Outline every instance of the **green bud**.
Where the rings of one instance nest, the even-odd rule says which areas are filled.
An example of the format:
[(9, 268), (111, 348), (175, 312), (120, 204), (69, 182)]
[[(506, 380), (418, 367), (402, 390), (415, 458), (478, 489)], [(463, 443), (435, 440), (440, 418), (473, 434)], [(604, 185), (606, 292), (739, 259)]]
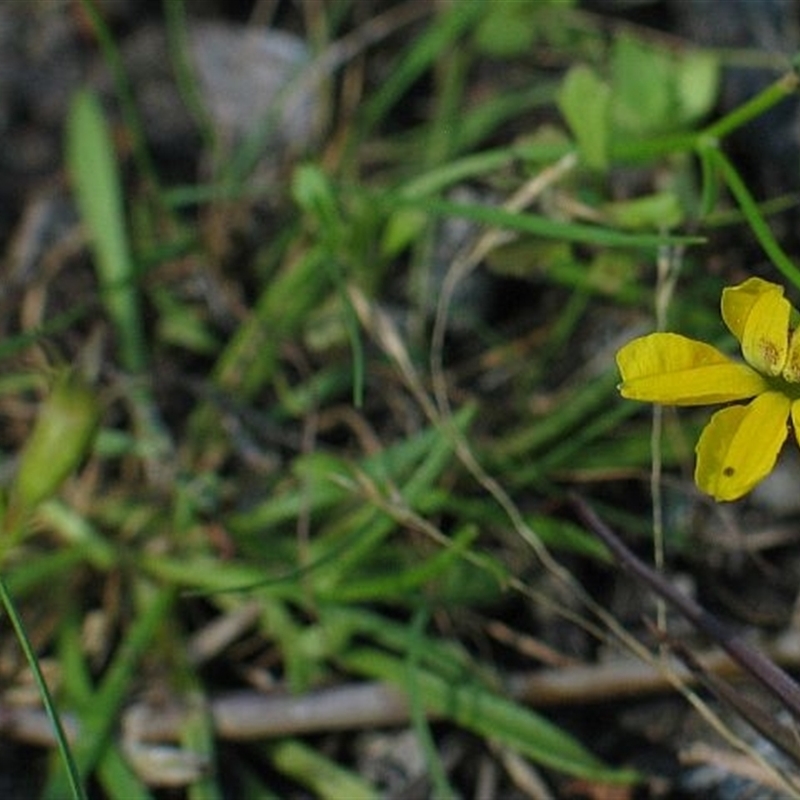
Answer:
[(11, 505), (18, 511), (30, 511), (47, 498), (53, 495), (84, 458), (92, 442), (100, 418), (100, 406), (95, 392), (77, 371), (63, 368), (54, 380), (50, 393), (41, 405), (37, 419), (21, 454), (19, 467), (10, 492)]

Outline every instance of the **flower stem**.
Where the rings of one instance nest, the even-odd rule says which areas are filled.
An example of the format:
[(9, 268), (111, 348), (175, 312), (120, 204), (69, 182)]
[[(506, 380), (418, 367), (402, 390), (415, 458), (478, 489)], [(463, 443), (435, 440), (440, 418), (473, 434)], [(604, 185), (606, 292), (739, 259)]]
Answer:
[(800, 85), (800, 79), (795, 71), (790, 71), (755, 96), (703, 130), (700, 134), (698, 144), (705, 138), (720, 139), (764, 113), (797, 90)]
[(706, 154), (718, 170), (740, 208), (762, 248), (776, 267), (796, 288), (800, 289), (800, 271), (781, 247), (770, 229), (756, 203), (739, 174), (727, 157), (717, 147), (709, 147)]
[(800, 720), (800, 687), (791, 677), (769, 658), (751, 646), (692, 599), (681, 593), (660, 574), (641, 561), (600, 518), (585, 501), (573, 493), (571, 501), (581, 521), (607, 546), (622, 568), (644, 584), (678, 611), (699, 630), (715, 642), (741, 667), (777, 698), (796, 720)]

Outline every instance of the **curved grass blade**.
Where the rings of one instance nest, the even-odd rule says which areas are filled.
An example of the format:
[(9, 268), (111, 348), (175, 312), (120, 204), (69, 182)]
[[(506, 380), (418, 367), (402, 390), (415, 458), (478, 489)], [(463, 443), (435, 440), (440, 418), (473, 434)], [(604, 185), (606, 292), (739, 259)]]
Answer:
[(789, 257), (780, 245), (769, 227), (750, 192), (739, 174), (727, 157), (718, 148), (708, 148), (707, 157), (713, 162), (739, 206), (759, 243), (776, 268), (796, 287), (800, 289), (800, 270)]
[(86, 796), (80, 777), (78, 769), (52, 697), (39, 665), (38, 661), (12, 598), (7, 588), (5, 581), (0, 576), (0, 600), (8, 615), (16, 635), (30, 668), (46, 712), (53, 726), (56, 743), (67, 773), (67, 781), (72, 797), (76, 800), (86, 800)]
[(687, 245), (704, 243), (706, 238), (699, 236), (628, 233), (614, 229), (580, 223), (564, 222), (536, 214), (513, 212), (501, 208), (474, 204), (457, 203), (434, 198), (410, 198), (400, 195), (393, 194), (385, 198), (394, 205), (418, 209), (429, 214), (448, 217), (462, 218), (503, 229), (513, 230), (542, 237), (587, 244), (622, 247), (655, 248), (668, 244), (678, 244)]

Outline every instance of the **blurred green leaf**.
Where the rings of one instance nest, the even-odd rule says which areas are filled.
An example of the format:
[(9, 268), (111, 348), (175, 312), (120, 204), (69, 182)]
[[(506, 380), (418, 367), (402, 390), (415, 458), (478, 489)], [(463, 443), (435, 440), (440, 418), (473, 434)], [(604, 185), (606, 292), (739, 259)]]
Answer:
[(89, 89), (76, 93), (71, 105), (66, 128), (66, 160), (78, 207), (95, 255), (95, 265), (103, 292), (103, 297), (119, 338), (121, 362), (128, 371), (139, 372), (144, 369), (147, 359), (141, 316), (135, 265), (130, 250), (125, 222), (122, 189), (112, 137), (98, 98)]
[(677, 65), (676, 88), (681, 120), (688, 124), (695, 122), (711, 112), (718, 96), (720, 80), (720, 67), (719, 58), (709, 51), (689, 50), (681, 54)]
[(319, 750), (299, 740), (287, 739), (268, 747), (269, 755), (275, 767), (282, 773), (293, 778), (300, 784), (314, 792), (314, 796), (323, 800), (379, 800), (382, 794), (370, 786), (368, 782), (351, 771), (345, 769), (326, 756)]
[(608, 166), (611, 116), (611, 87), (586, 65), (578, 65), (571, 68), (564, 79), (558, 98), (558, 105), (576, 140), (584, 162), (590, 167), (602, 170)]
[(684, 211), (680, 200), (674, 192), (666, 191), (659, 193), (611, 203), (607, 203), (602, 206), (602, 210), (611, 224), (626, 230), (667, 230), (674, 229), (682, 223), (684, 218)]
[(392, 682), (408, 691), (416, 690), (428, 713), (448, 719), (480, 735), (511, 748), (540, 764), (564, 773), (604, 781), (630, 783), (638, 780), (638, 775), (632, 771), (616, 770), (605, 765), (568, 734), (541, 716), (488, 690), (467, 674), (459, 681), (448, 680), (429, 669), (418, 667), (411, 687), (406, 664), (403, 660), (373, 648), (362, 648), (351, 651), (344, 659), (344, 665), (360, 674)]
[(633, 133), (643, 135), (674, 126), (676, 122), (677, 100), (675, 89), (677, 71), (671, 59), (663, 52), (624, 32), (615, 39), (611, 59), (611, 69), (613, 92), (613, 119), (614, 127), (628, 134)]
[(17, 512), (25, 514), (56, 492), (63, 482), (78, 466), (89, 450), (99, 422), (101, 408), (97, 393), (76, 370), (63, 368), (57, 375), (48, 396), (41, 405), (36, 422), (28, 438), (22, 453), (19, 467), (10, 491), (10, 514)]
[(535, 37), (535, 16), (541, 0), (519, 0), (512, 3), (490, 3), (486, 13), (476, 28), (474, 40), (479, 50), (488, 56), (501, 58), (519, 55), (530, 49)]
[(476, 28), (474, 40), (479, 51), (491, 57), (500, 58), (510, 58), (516, 56), (525, 56), (542, 36), (543, 28), (553, 28), (551, 11), (563, 12), (575, 6), (575, 0), (515, 0), (515, 2), (488, 2), (485, 14)]

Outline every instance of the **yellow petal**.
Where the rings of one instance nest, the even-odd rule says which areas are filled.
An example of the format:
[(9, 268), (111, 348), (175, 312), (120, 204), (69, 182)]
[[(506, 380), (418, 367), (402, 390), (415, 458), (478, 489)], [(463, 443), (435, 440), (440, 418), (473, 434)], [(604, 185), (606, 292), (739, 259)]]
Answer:
[(785, 380), (791, 383), (796, 383), (800, 382), (800, 328), (796, 328), (792, 334), (789, 341), (789, 348), (786, 362), (784, 366), (782, 374)]
[(696, 448), (697, 458), (695, 481), (699, 488), (719, 501), (728, 501), (738, 499), (748, 492), (772, 470), (788, 432), (787, 422), (792, 402), (783, 393), (767, 392), (755, 398), (748, 406), (732, 406), (715, 413), (701, 435)]
[(800, 400), (796, 400), (792, 402), (791, 411), (791, 416), (795, 437), (800, 447)]
[(622, 378), (620, 389), (622, 396), (630, 399), (674, 405), (700, 405), (734, 401), (752, 397), (766, 390), (766, 380), (748, 365), (733, 361), (710, 345), (671, 333), (654, 333), (628, 342), (617, 354), (616, 359)]
[(789, 322), (791, 307), (787, 299), (772, 293), (763, 295), (756, 301), (746, 323), (742, 340), (742, 352), (746, 361), (759, 371), (769, 375), (780, 375), (787, 361), (789, 336)]
[(722, 303), (722, 316), (728, 327), (740, 341), (745, 360), (759, 371), (773, 376), (781, 373), (787, 361), (789, 321), (792, 306), (783, 296), (783, 287), (752, 277), (738, 286), (723, 290)]
[(753, 307), (759, 298), (767, 294), (776, 294), (781, 298), (784, 292), (783, 287), (756, 277), (752, 277), (737, 286), (724, 289), (722, 293), (721, 312), (724, 321), (738, 341), (742, 341), (745, 325)]

